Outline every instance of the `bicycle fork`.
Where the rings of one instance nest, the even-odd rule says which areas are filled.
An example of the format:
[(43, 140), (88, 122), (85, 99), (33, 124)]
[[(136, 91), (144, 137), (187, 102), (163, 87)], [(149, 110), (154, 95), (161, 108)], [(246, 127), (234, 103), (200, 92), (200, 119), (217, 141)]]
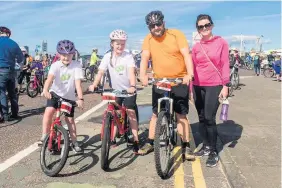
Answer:
[(174, 129), (173, 123), (175, 123), (176, 122), (172, 122), (173, 118), (173, 99), (170, 98), (166, 96), (165, 97), (158, 99), (158, 114), (161, 110), (161, 104), (163, 101), (167, 104), (165, 104), (166, 108), (165, 106), (166, 112), (170, 113), (169, 114), (169, 116), (167, 120), (168, 120), (169, 132), (169, 145), (175, 145), (174, 137), (174, 133), (178, 132), (177, 131), (177, 127), (175, 128)]

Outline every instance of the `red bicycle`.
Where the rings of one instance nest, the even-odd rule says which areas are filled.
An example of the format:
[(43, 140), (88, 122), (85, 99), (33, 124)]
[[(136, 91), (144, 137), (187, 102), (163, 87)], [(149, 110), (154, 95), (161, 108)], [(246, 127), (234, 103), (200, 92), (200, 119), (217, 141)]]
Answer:
[[(43, 82), (44, 79), (39, 77), (43, 77), (39, 74), (43, 74), (43, 71), (41, 70), (38, 71), (38, 69), (39, 68), (35, 68), (32, 72), (31, 77), (31, 81), (27, 83), (26, 89), (27, 93), (28, 96), (32, 98), (36, 97), (40, 92), (41, 94), (41, 92), (43, 88), (44, 83)], [(37, 70), (38, 72), (37, 74), (36, 72)]]
[[(66, 100), (51, 92), (52, 99), (56, 100), (58, 103), (58, 107), (56, 111), (56, 117), (51, 125), (50, 133), (47, 135), (43, 142), (40, 154), (40, 163), (42, 171), (48, 176), (52, 177), (57, 175), (62, 169), (66, 163), (69, 151), (69, 134), (68, 132), (62, 125), (61, 119), (60, 119), (62, 115), (69, 114), (71, 113), (71, 108), (77, 106), (76, 101), (72, 101)], [(59, 159), (57, 159), (49, 164), (48, 165), (46, 159), (48, 155), (49, 153), (49, 157), (59, 157)]]
[[(126, 109), (127, 110), (123, 103), (120, 107), (120, 105), (116, 103), (116, 97), (123, 97), (123, 98), (132, 96), (132, 94), (129, 94), (125, 91), (119, 91), (111, 89), (106, 89), (102, 90), (97, 90), (93, 92), (97, 93), (101, 93), (102, 95), (102, 100), (103, 100), (108, 102), (108, 106), (106, 110), (104, 111), (103, 120), (101, 131), (101, 139), (102, 143), (101, 150), (101, 168), (106, 171), (109, 167), (109, 153), (111, 146), (111, 142), (114, 141), (117, 136), (114, 131), (115, 129), (115, 125), (117, 125), (117, 133), (120, 137), (124, 137), (127, 143), (127, 147), (131, 143), (130, 136), (131, 138), (132, 134), (129, 124), (129, 122), (127, 113)], [(137, 123), (138, 121), (138, 113), (137, 106), (135, 110), (136, 111)], [(117, 112), (117, 110), (120, 110), (121, 112)]]

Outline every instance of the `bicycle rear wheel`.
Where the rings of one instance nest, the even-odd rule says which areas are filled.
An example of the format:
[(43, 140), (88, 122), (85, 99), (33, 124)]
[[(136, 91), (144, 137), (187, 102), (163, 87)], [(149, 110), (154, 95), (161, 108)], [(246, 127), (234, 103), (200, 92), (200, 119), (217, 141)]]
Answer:
[(109, 152), (111, 145), (111, 127), (112, 119), (110, 114), (107, 114), (106, 118), (104, 122), (103, 129), (102, 138), (101, 155), (101, 167), (103, 170), (107, 170), (109, 167)]
[[(51, 177), (55, 176), (61, 171), (65, 164), (66, 163), (69, 151), (69, 139), (68, 132), (61, 126), (56, 126), (55, 124), (54, 129), (53, 136), (51, 139), (50, 136), (51, 134), (48, 135), (43, 142), (43, 143), (40, 154), (40, 165), (42, 170), (46, 175)], [(56, 160), (49, 164), (48, 165), (46, 159), (48, 154), (53, 157), (53, 156), (57, 156), (60, 158)]]
[(154, 153), (155, 165), (157, 173), (162, 179), (166, 178), (169, 172), (170, 168), (171, 153), (173, 149), (173, 145), (169, 142), (170, 136), (169, 127), (168, 116), (169, 116), (165, 111), (161, 111), (158, 115), (158, 117), (155, 130)]

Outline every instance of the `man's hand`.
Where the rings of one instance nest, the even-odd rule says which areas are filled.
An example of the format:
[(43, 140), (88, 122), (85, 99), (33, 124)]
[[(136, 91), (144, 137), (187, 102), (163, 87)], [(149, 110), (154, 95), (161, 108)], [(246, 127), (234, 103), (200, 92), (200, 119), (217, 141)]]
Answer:
[(148, 75), (145, 75), (141, 77), (140, 75), (140, 78), (141, 82), (143, 86), (148, 86)]
[(136, 89), (133, 87), (131, 87), (127, 89), (127, 93), (133, 94), (134, 92), (135, 94)]
[(222, 99), (226, 99), (228, 96), (228, 87), (227, 86), (223, 86), (223, 87), (219, 95), (219, 98)]
[(183, 84), (187, 84), (192, 81), (194, 76), (192, 75), (185, 75), (183, 78)]
[(83, 109), (84, 107), (84, 101), (80, 99), (76, 101), (77, 104), (79, 108)]
[(88, 90), (92, 92), (96, 89), (94, 88), (97, 88), (97, 86), (93, 84), (91, 85), (90, 85), (88, 89), (90, 89)]

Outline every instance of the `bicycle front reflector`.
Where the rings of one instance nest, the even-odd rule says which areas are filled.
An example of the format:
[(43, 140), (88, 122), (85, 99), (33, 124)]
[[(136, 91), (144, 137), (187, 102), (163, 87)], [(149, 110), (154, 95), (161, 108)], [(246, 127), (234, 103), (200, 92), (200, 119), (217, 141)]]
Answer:
[(61, 111), (67, 113), (67, 114), (71, 114), (72, 104), (68, 102), (64, 101), (61, 103)]
[(116, 97), (114, 93), (105, 93), (107, 92), (103, 93), (102, 100), (104, 101), (111, 102), (115, 102), (116, 98)]

